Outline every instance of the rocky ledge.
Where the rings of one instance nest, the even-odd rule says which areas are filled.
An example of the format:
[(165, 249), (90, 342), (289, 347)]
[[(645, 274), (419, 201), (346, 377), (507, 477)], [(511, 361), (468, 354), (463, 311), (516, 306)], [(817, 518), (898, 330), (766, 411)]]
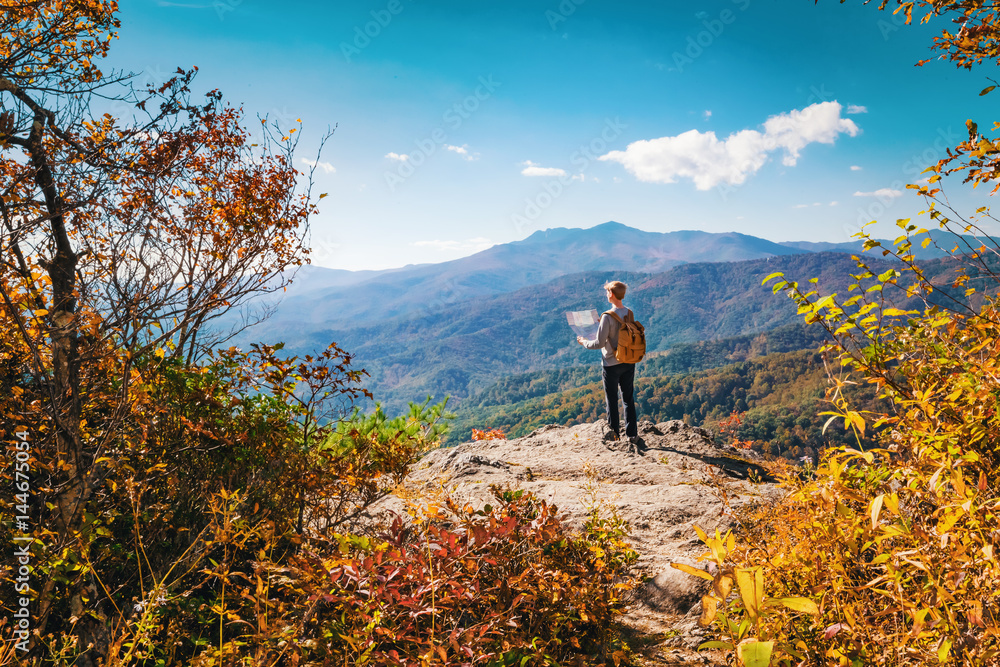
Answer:
[(703, 632), (696, 625), (704, 582), (670, 567), (671, 562), (694, 564), (704, 548), (694, 531), (695, 524), (707, 532), (724, 531), (732, 525), (732, 510), (750, 502), (774, 498), (778, 492), (754, 453), (715, 443), (712, 433), (677, 420), (655, 424), (647, 420), (639, 424), (640, 443), (634, 448), (626, 441), (615, 441), (605, 421), (568, 427), (546, 426), (517, 439), (476, 441), (430, 452), (418, 462), (408, 480), (413, 486), (444, 488), (456, 498), (479, 505), (491, 500), (490, 485), (518, 486), (557, 506), (574, 523), (581, 524), (587, 515), (588, 481), (598, 481), (598, 496), (615, 507), (631, 526), (631, 542), (640, 555), (639, 568), (646, 580), (625, 623), (646, 637), (660, 637), (654, 664), (679, 664), (707, 661), (687, 651), (703, 641)]

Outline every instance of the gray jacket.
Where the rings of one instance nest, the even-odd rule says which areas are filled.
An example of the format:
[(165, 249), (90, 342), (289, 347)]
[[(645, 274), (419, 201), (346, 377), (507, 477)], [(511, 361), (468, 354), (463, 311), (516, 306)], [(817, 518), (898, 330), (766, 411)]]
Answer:
[[(603, 313), (600, 320), (596, 339), (585, 341), (583, 347), (593, 350), (600, 349), (602, 354), (602, 366), (613, 366), (622, 363), (617, 360), (615, 356), (620, 328), (620, 324), (613, 318)], [(630, 309), (624, 307), (611, 309), (624, 320)]]

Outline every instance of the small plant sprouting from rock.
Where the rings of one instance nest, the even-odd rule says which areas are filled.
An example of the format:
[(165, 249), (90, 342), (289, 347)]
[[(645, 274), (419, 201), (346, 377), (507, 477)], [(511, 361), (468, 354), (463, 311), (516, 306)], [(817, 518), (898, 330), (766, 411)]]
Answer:
[(501, 440), (506, 440), (506, 435), (502, 429), (492, 429), (486, 430), (472, 429), (472, 441), (478, 441)]

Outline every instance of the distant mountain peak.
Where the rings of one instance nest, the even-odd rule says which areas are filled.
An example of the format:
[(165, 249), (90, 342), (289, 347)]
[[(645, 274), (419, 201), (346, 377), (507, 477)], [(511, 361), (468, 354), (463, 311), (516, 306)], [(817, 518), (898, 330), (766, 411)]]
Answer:
[(559, 238), (563, 238), (569, 235), (592, 235), (596, 232), (630, 231), (642, 233), (642, 230), (625, 225), (615, 221), (610, 221), (588, 228), (568, 227), (554, 227), (536, 231), (523, 240), (528, 241), (551, 240)]

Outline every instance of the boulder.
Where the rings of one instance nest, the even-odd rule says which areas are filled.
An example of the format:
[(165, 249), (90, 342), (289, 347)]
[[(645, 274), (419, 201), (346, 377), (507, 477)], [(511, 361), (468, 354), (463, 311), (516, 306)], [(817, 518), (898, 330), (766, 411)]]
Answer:
[(694, 525), (710, 533), (728, 530), (733, 524), (733, 510), (747, 503), (772, 499), (779, 493), (756, 453), (717, 443), (710, 432), (677, 420), (659, 423), (639, 422), (640, 443), (634, 449), (627, 440), (615, 441), (606, 421), (567, 427), (545, 426), (523, 437), (507, 440), (476, 441), (428, 452), (415, 466), (407, 482), (418, 487), (445, 489), (455, 498), (478, 506), (492, 500), (490, 485), (521, 487), (556, 505), (573, 524), (581, 525), (595, 496), (614, 507), (631, 525), (631, 542), (640, 555), (639, 568), (646, 580), (626, 621), (644, 631), (677, 633), (678, 628), (685, 630), (680, 644), (697, 645), (703, 638), (692, 622), (700, 611), (700, 599), (708, 583), (669, 567), (672, 561), (700, 566), (697, 559), (705, 550), (695, 532)]

